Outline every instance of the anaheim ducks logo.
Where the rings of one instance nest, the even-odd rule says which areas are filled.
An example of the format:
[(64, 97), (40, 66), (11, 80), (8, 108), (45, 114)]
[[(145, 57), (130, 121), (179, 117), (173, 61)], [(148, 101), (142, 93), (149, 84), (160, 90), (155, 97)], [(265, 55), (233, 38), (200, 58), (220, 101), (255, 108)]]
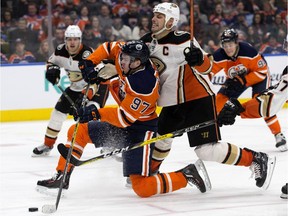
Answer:
[(150, 58), (154, 65), (156, 66), (159, 73), (160, 76), (163, 72), (164, 72), (166, 68), (166, 64), (160, 59), (154, 56), (151, 56)]

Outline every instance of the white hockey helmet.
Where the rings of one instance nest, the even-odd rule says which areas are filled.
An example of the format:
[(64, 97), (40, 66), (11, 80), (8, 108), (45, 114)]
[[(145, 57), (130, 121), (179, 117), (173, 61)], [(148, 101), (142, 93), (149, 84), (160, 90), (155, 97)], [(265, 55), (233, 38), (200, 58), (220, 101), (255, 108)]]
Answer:
[(179, 20), (180, 16), (180, 11), (179, 6), (173, 3), (164, 2), (164, 3), (157, 4), (153, 9), (153, 13), (157, 12), (165, 15), (165, 26), (167, 22), (168, 22), (170, 18), (173, 18), (173, 25), (172, 27), (176, 26)]
[(74, 38), (77, 37), (75, 38), (80, 38), (80, 42), (82, 38), (82, 33), (80, 29), (77, 25), (69, 25), (66, 30), (64, 36), (65, 34), (65, 39), (70, 37)]

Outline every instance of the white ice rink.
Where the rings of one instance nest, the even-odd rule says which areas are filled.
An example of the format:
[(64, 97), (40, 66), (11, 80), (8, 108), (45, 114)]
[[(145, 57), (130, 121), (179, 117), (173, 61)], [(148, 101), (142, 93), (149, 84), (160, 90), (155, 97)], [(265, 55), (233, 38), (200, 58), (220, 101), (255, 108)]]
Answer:
[[(131, 189), (125, 187), (125, 179), (122, 175), (122, 164), (111, 158), (98, 161), (75, 169), (70, 182), (70, 188), (60, 202), (58, 210), (54, 215), (67, 216), (145, 216), (240, 216), (288, 216), (288, 201), (280, 198), (281, 188), (288, 180), (288, 152), (282, 153), (275, 148), (275, 140), (265, 123), (263, 119), (245, 120), (237, 118), (235, 125), (222, 127), (222, 139), (242, 147), (247, 147), (259, 151), (263, 151), (277, 157), (276, 165), (270, 186), (266, 192), (256, 187), (254, 179), (249, 179), (251, 172), (247, 167), (238, 167), (219, 164), (211, 162), (205, 162), (212, 184), (212, 191), (202, 194), (195, 188), (187, 187), (173, 193), (154, 196), (150, 198), (138, 198)], [(42, 143), (47, 121), (36, 121), (32, 122), (1, 123), (0, 152), (0, 216), (28, 216), (44, 215), (41, 211), (43, 204), (55, 204), (56, 197), (46, 196), (35, 191), (36, 182), (51, 177), (55, 170), (59, 154), (55, 147), (50, 156), (45, 158), (31, 158), (32, 149)], [(162, 172), (177, 170), (197, 160), (195, 153), (188, 145), (187, 136), (183, 136), (175, 139), (171, 152), (161, 168)], [(284, 134), (288, 139), (288, 110), (281, 110), (278, 115)], [(74, 122), (67, 119), (56, 143), (65, 142), (67, 128)], [(99, 150), (90, 145), (85, 150), (82, 160), (99, 154)], [(28, 212), (28, 207), (39, 207), (39, 212)]]

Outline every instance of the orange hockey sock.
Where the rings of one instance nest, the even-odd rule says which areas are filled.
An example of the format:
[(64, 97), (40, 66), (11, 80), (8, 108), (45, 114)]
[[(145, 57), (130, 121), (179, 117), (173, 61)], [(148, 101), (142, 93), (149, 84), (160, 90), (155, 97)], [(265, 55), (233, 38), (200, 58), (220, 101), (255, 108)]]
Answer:
[(186, 187), (187, 183), (187, 181), (183, 174), (180, 172), (173, 172), (169, 173), (163, 173), (152, 176), (146, 177), (138, 175), (130, 175), (130, 178), (132, 183), (132, 187), (134, 191), (138, 196), (143, 197), (149, 197), (153, 195), (165, 193), (169, 193), (173, 191), (178, 190), (184, 187)]
[(268, 117), (264, 118), (265, 121), (270, 130), (271, 130), (272, 134), (274, 134), (274, 135), (279, 133), (281, 132), (281, 128), (278, 120), (276, 115), (271, 116), (273, 117)]

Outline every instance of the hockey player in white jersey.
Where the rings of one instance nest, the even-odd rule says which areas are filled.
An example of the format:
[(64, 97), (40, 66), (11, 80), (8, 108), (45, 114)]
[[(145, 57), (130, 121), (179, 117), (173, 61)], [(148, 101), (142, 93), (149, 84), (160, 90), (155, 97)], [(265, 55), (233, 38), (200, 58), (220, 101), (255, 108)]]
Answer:
[[(60, 68), (64, 68), (71, 83), (65, 90), (66, 93), (71, 99), (77, 106), (77, 102), (81, 102), (83, 97), (83, 90), (87, 84), (82, 77), (81, 71), (78, 67), (78, 63), (79, 61), (87, 58), (94, 50), (90, 47), (82, 44), (82, 33), (80, 29), (77, 25), (69, 25), (65, 32), (65, 43), (58, 45), (54, 52), (47, 61), (46, 70), (46, 79), (53, 85), (59, 84), (60, 76)], [(52, 112), (46, 131), (43, 144), (33, 149), (32, 157), (39, 156), (47, 156), (53, 148), (63, 123), (66, 119), (68, 114), (73, 114), (74, 107), (73, 109), (70, 103), (62, 93)], [(89, 87), (88, 98), (98, 103), (102, 107), (104, 106), (108, 95), (108, 89), (107, 85), (103, 85), (97, 86), (96, 84)]]
[[(210, 83), (203, 74), (208, 74), (212, 66), (212, 61), (210, 55), (204, 52), (199, 45), (194, 37), (193, 39), (188, 32), (182, 32), (174, 31), (173, 28), (177, 25), (180, 15), (180, 11), (178, 5), (164, 2), (156, 5), (153, 10), (154, 15), (152, 19), (152, 25), (151, 32), (144, 35), (141, 39), (149, 45), (150, 49), (152, 61), (157, 65), (160, 76), (161, 91), (158, 105), (163, 107), (159, 117), (158, 130), (158, 134), (161, 135), (180, 129), (211, 120), (215, 120), (215, 124), (199, 130), (188, 132), (188, 136), (190, 147), (196, 147), (195, 151), (198, 157), (203, 160), (216, 162), (231, 165), (251, 167), (255, 175), (256, 185), (265, 189), (268, 188), (273, 172), (275, 162), (275, 158), (270, 158), (266, 153), (256, 152), (247, 148), (243, 149), (233, 144), (221, 141), (220, 133), (216, 118), (215, 95), (210, 87)], [(157, 172), (162, 162), (167, 156), (171, 148), (173, 139), (171, 138), (156, 142), (154, 152), (153, 150), (152, 171)]]

